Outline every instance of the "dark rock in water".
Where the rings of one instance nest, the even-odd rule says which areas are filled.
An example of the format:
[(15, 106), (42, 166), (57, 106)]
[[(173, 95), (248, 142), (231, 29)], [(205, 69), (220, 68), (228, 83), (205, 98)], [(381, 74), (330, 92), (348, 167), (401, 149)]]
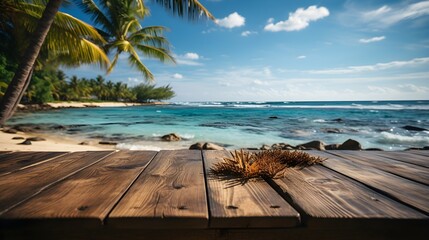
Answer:
[(160, 138), (164, 141), (180, 141), (181, 139), (182, 138), (178, 135), (174, 133), (170, 133), (170, 134), (165, 135)]
[(26, 140), (21, 143), (18, 144), (22, 145), (30, 145), (33, 143), (29, 140)]
[(212, 143), (205, 143), (203, 147), (204, 150), (225, 150), (224, 148), (216, 144)]
[(71, 128), (73, 129), (69, 129), (66, 131), (71, 132), (75, 132), (82, 131), (82, 129), (81, 129)]
[(16, 129), (11, 128), (3, 130), (4, 133), (15, 134), (18, 132)]
[(26, 126), (21, 126), (17, 125), (19, 126), (14, 126), (14, 129), (18, 131), (25, 132), (34, 132), (34, 128)]
[(260, 150), (270, 150), (271, 148), (271, 146), (265, 144), (261, 146)]
[(289, 150), (293, 150), (295, 148), (291, 145), (286, 143), (277, 143), (275, 144), (274, 144), (270, 147), (273, 149)]
[(303, 146), (297, 146), (293, 149), (298, 150), (306, 150), (307, 148)]
[(67, 128), (65, 126), (61, 125), (55, 125), (57, 126), (53, 126), (52, 129), (59, 130), (64, 130)]
[(343, 143), (339, 146), (338, 150), (362, 150), (362, 148), (361, 144), (357, 141), (352, 139), (349, 139)]
[(99, 144), (104, 145), (117, 145), (118, 143), (117, 142), (107, 141), (100, 141)]
[(423, 150), (423, 148), (413, 147), (405, 149), (405, 151), (416, 150)]
[(29, 137), (31, 138), (27, 138), (26, 140), (33, 141), (46, 141), (46, 139), (39, 137)]
[(342, 130), (341, 130), (337, 128), (322, 128), (321, 131), (327, 133), (342, 133)]
[(338, 150), (338, 149), (340, 145), (341, 144), (328, 144), (330, 145), (326, 145), (325, 148), (327, 150)]
[(279, 119), (279, 117), (275, 116), (270, 116), (269, 119)]
[(225, 148), (216, 144), (207, 142), (203, 143), (204, 142), (197, 142), (199, 143), (192, 144), (189, 149), (192, 150), (225, 150)]
[(84, 141), (80, 143), (78, 144), (80, 145), (89, 145), (89, 142)]
[(365, 149), (365, 151), (385, 151), (383, 149), (377, 148), (369, 148)]
[(325, 144), (321, 141), (320, 141), (317, 140), (313, 141), (306, 143), (298, 145), (297, 147), (304, 147), (306, 149), (314, 149), (324, 151), (325, 149)]
[(199, 143), (192, 144), (189, 148), (189, 150), (202, 150), (204, 145), (204, 143), (202, 142), (197, 142)]
[(423, 150), (429, 150), (429, 146), (425, 146), (424, 148), (423, 146)]
[(429, 131), (428, 129), (418, 127), (407, 125), (408, 126), (404, 126), (401, 128), (411, 131)]
[(341, 118), (337, 118), (332, 120), (333, 122), (337, 122), (340, 123), (338, 122), (343, 122), (345, 121)]
[(19, 137), (13, 137), (12, 140), (22, 140), (26, 138), (23, 137), (17, 136)]

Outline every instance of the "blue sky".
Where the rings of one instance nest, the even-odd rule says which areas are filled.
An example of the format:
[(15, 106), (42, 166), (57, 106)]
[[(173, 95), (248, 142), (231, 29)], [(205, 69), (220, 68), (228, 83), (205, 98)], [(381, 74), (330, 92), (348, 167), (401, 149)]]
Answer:
[[(250, 0), (201, 0), (205, 7), (218, 19), (214, 22), (205, 20), (196, 22), (192, 22), (172, 16), (161, 7), (148, 3), (152, 14), (142, 22), (142, 26), (161, 25), (171, 29), (165, 34), (172, 46), (171, 50), (176, 58), (177, 65), (163, 64), (151, 59), (143, 59), (154, 74), (158, 85), (171, 84), (177, 96), (171, 101), (311, 101), (340, 100), (388, 100), (429, 99), (429, 1), (385, 1), (351, 0), (347, 1), (331, 0), (308, 1), (300, 0), (266, 0), (262, 1)], [(134, 85), (145, 81), (140, 73), (127, 66), (127, 62), (123, 59), (106, 79)], [(66, 74), (84, 77), (94, 77), (98, 74), (105, 75), (104, 71), (100, 70), (95, 66), (83, 66), (77, 69), (67, 69)], [(64, 9), (74, 16), (90, 21), (75, 8)]]

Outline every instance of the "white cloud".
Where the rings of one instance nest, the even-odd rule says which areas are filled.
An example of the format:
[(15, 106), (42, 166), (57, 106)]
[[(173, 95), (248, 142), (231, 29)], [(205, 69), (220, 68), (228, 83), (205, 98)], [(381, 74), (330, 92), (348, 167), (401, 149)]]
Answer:
[(301, 55), (296, 58), (298, 59), (305, 59), (307, 57), (305, 55)]
[(271, 77), (272, 76), (272, 72), (270, 68), (268, 67), (264, 67), (263, 70), (264, 75), (267, 77)]
[(305, 9), (303, 8), (299, 8), (294, 12), (289, 14), (289, 18), (285, 21), (281, 21), (274, 23), (272, 18), (269, 19), (268, 24), (264, 28), (264, 30), (273, 32), (286, 31), (298, 31), (304, 29), (309, 26), (310, 21), (316, 21), (325, 17), (329, 16), (329, 10), (325, 7), (317, 7), (316, 4)]
[(199, 59), (199, 55), (196, 53), (189, 52), (185, 54), (184, 57), (184, 58), (192, 60), (197, 60)]
[(429, 1), (423, 1), (410, 4), (404, 3), (406, 4), (398, 4), (394, 6), (389, 6), (385, 5), (381, 7), (374, 10), (366, 11), (362, 12), (361, 15), (362, 20), (369, 23), (375, 24), (379, 27), (387, 27), (397, 23), (403, 21), (411, 19), (415, 19), (429, 14)]
[(413, 84), (400, 84), (396, 86), (402, 91), (408, 92), (423, 93), (428, 93), (429, 95), (429, 87), (419, 86), (417, 86)]
[(274, 18), (270, 18), (267, 20), (267, 24), (273, 23), (275, 19)]
[(359, 42), (364, 43), (369, 43), (381, 41), (385, 39), (385, 36), (378, 36), (380, 37), (375, 37), (366, 39), (362, 38), (363, 39), (359, 39)]
[(344, 68), (340, 68), (321, 70), (314, 70), (308, 71), (309, 73), (316, 74), (344, 74), (357, 73), (366, 72), (396, 68), (404, 67), (409, 66), (416, 66), (429, 63), (429, 57), (425, 57), (427, 58), (415, 58), (408, 61), (395, 61), (384, 63), (378, 63), (373, 65), (351, 66)]
[(257, 79), (253, 81), (254, 84), (263, 86), (264, 85), (269, 85), (268, 82), (259, 80), (260, 79)]
[(175, 75), (174, 73), (172, 77), (175, 79), (183, 79), (183, 75), (178, 73), (175, 73)]
[(175, 58), (178, 65), (197, 66), (199, 66), (204, 65), (200, 62), (197, 61), (203, 58), (202, 57), (196, 53), (190, 52), (189, 52), (182, 55), (174, 55), (174, 59)]
[(241, 34), (241, 36), (246, 37), (253, 34), (257, 34), (257, 32), (255, 31), (243, 31)]
[(130, 77), (128, 77), (125, 83), (130, 87), (132, 87), (145, 82), (143, 79), (136, 78)]
[(228, 28), (232, 29), (230, 28), (240, 27), (245, 25), (245, 18), (237, 13), (236, 11), (228, 16), (222, 19), (217, 19), (216, 18), (215, 23), (222, 27)]

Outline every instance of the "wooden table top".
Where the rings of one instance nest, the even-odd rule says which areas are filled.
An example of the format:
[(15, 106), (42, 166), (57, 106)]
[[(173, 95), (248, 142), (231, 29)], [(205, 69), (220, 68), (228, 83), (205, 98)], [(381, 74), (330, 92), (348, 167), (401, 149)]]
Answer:
[(302, 169), (287, 169), (282, 178), (250, 181), (243, 184), (235, 180), (226, 181), (210, 176), (209, 168), (231, 154), (226, 151), (175, 150), (171, 151), (104, 151), (82, 152), (0, 152), (0, 238), (9, 239), (56, 238), (65, 230), (72, 239), (86, 238), (117, 239), (126, 234), (127, 238), (168, 239), (250, 239), (289, 239), (311, 238), (317, 239), (348, 238), (401, 238), (406, 237), (426, 239), (429, 233), (429, 153), (422, 151), (392, 152), (374, 151), (309, 151), (311, 155), (327, 158), (322, 164)]

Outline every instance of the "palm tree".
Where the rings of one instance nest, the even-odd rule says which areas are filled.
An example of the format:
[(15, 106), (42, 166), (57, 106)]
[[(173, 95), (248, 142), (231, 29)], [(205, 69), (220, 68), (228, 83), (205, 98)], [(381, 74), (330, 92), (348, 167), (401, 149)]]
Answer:
[[(62, 2), (62, 0), (49, 0), (44, 10), (42, 15), (38, 21), (37, 26), (33, 32), (33, 36), (29, 44), (14, 76), (0, 104), (0, 126), (4, 125), (5, 121), (13, 115), (13, 109), (20, 99), (21, 92), (25, 91), (26, 81), (32, 70), (41, 48)], [(164, 7), (168, 10), (181, 17), (186, 16), (190, 19), (197, 19), (203, 16), (211, 19), (215, 19), (199, 2), (198, 0), (153, 0)], [(139, 8), (143, 8), (144, 4), (144, 0), (137, 0)], [(6, 0), (2, 0), (4, 3)]]
[[(93, 28), (89, 25), (69, 15), (61, 13), (57, 13), (62, 0), (50, 0), (45, 8), (43, 1), (28, 1), (2, 0), (0, 6), (2, 10), (0, 17), (0, 30), (3, 35), (9, 34), (10, 42), (15, 43), (16, 49), (15, 55), (20, 56), (22, 60), (0, 103), (0, 125), (3, 125), (6, 120), (11, 116), (29, 84), (39, 53), (44, 56), (42, 60), (55, 59), (60, 60), (63, 65), (74, 66), (84, 63), (91, 63), (96, 62), (101, 66), (107, 66), (109, 62), (107, 57), (103, 50), (89, 40), (104, 41), (100, 34)], [(21, 47), (29, 45), (25, 51), (20, 51)], [(34, 35), (30, 39), (29, 35)], [(26, 42), (28, 38), (31, 42)]]
[(80, 5), (85, 13), (91, 14), (96, 24), (100, 27), (99, 32), (109, 41), (104, 47), (107, 53), (114, 51), (114, 54), (112, 62), (107, 71), (111, 72), (117, 63), (121, 54), (126, 54), (129, 64), (139, 70), (147, 80), (153, 80), (154, 76), (141, 60), (139, 53), (159, 60), (163, 62), (175, 62), (168, 49), (169, 43), (162, 35), (165, 28), (160, 26), (142, 27), (139, 21), (143, 19), (148, 14), (148, 10), (143, 4), (143, 2), (132, 0), (112, 0), (100, 1), (98, 6), (93, 0), (84, 0)]

